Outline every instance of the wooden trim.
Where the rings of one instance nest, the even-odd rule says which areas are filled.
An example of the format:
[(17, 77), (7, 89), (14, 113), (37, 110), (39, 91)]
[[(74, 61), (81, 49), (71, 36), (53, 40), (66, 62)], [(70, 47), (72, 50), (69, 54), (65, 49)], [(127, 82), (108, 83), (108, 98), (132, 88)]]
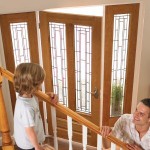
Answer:
[(76, 99), (75, 90), (76, 92), (75, 86), (76, 88), (75, 79), (75, 55), (74, 51), (75, 53), (74, 46), (74, 25), (72, 24), (66, 24), (66, 44), (67, 60), (68, 80), (68, 87), (72, 87), (70, 88), (68, 88), (68, 100), (72, 100), (70, 101), (68, 101), (68, 107), (73, 110), (76, 111)]
[(128, 54), (127, 58), (128, 58), (127, 62), (127, 66), (131, 66), (129, 67), (127, 67), (126, 75), (127, 77), (125, 85), (126, 84), (125, 90), (126, 88), (125, 93), (125, 97), (124, 104), (125, 102), (124, 109), (124, 113), (131, 113), (132, 96), (133, 87), (134, 73), (135, 62), (136, 52), (137, 35), (138, 25), (139, 9), (139, 4), (135, 4), (134, 7), (130, 8), (132, 10), (132, 14), (130, 20), (130, 24), (129, 39), (128, 52), (129, 50)]
[[(113, 26), (112, 28), (113, 22), (113, 18), (110, 14), (110, 13), (107, 8), (106, 10), (106, 14), (105, 23), (108, 23), (105, 26), (105, 43), (104, 54), (105, 52), (104, 59), (104, 85), (103, 102), (103, 119), (102, 124), (105, 125), (109, 125), (109, 119), (108, 119), (110, 115), (109, 111), (108, 111), (110, 108), (110, 101), (111, 85), (111, 74), (112, 58), (112, 49), (113, 33)], [(109, 38), (107, 41), (108, 36)], [(105, 112), (104, 110), (105, 107)]]
[(114, 125), (117, 120), (120, 118), (118, 117), (110, 117), (109, 122), (109, 126), (110, 126)]
[(71, 24), (69, 23), (74, 24), (83, 25), (92, 26), (96, 24), (94, 22), (98, 20), (100, 19), (98, 18), (102, 18), (97, 16), (95, 17), (96, 16), (91, 16), (75, 15), (70, 14), (68, 15), (69, 14), (58, 13), (54, 13), (50, 12), (52, 13), (44, 12), (40, 12), (40, 14), (42, 14), (46, 16), (47, 16), (49, 22), (55, 22), (60, 23)]
[[(95, 122), (92, 122), (99, 126), (100, 124), (100, 115), (99, 118), (96, 118), (99, 116), (93, 115), (96, 114), (100, 114), (101, 110), (100, 112), (100, 91), (101, 87), (100, 89), (101, 81), (100, 82), (101, 74), (101, 68), (100, 70), (101, 66), (101, 38), (102, 18), (98, 18), (100, 19), (96, 22), (95, 23), (94, 27), (93, 25), (92, 39), (93, 43), (92, 41), (92, 78), (91, 80), (92, 84), (92, 88), (91, 86), (92, 92), (95, 88), (95, 86), (98, 90), (98, 98), (95, 98), (92, 94), (92, 98), (91, 100), (96, 102), (94, 103), (92, 103), (92, 108), (93, 116), (91, 116), (95, 119), (91, 120)], [(99, 83), (96, 82), (98, 81)]]

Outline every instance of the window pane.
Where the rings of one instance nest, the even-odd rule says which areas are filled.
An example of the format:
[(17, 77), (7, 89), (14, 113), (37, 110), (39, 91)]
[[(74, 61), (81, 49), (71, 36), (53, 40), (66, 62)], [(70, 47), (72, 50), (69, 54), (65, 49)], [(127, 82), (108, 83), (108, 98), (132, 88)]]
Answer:
[(30, 62), (29, 42), (28, 35), (27, 22), (23, 22), (19, 23), (11, 23), (10, 26), (12, 39), (13, 49), (15, 62), (15, 66), (16, 66), (21, 63), (24, 62)]
[(90, 95), (91, 89), (91, 56), (92, 58), (91, 49), (91, 40), (92, 28), (88, 26), (82, 26), (76, 25), (74, 26), (75, 36), (75, 64), (76, 82), (76, 111), (87, 113), (91, 114), (91, 93)]
[(114, 22), (113, 41), (113, 47), (112, 70), (111, 89), (111, 103), (110, 112), (111, 116), (120, 116), (123, 112), (124, 93), (125, 88), (126, 70), (127, 57), (128, 43), (128, 39), (129, 23), (130, 15), (128, 14), (117, 14), (119, 15), (114, 15)]
[(50, 22), (49, 24), (50, 32), (50, 38), (51, 48), (52, 64), (53, 82), (54, 91), (59, 97), (59, 102), (66, 106), (68, 106), (68, 90), (67, 73), (67, 68), (66, 51), (66, 36), (65, 32), (66, 32), (65, 24), (59, 23)]

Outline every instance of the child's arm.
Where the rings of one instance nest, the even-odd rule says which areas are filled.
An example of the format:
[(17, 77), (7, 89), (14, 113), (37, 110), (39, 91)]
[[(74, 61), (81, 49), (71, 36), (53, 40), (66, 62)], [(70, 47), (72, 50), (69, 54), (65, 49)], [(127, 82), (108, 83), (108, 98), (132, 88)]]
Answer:
[(35, 150), (45, 150), (39, 145), (36, 134), (33, 127), (26, 127), (25, 130), (27, 134), (29, 139), (33, 146), (34, 146)]

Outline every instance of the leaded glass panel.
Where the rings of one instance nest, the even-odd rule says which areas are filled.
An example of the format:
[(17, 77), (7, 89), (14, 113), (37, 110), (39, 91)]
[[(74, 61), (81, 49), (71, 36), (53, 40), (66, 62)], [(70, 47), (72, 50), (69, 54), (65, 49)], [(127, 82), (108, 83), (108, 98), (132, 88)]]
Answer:
[(111, 116), (120, 116), (123, 112), (124, 94), (125, 88), (126, 70), (127, 57), (128, 47), (128, 39), (129, 27), (129, 23), (130, 15), (128, 14), (117, 14), (119, 15), (114, 15), (114, 21), (113, 40), (113, 47), (112, 66), (112, 70), (111, 89), (111, 103), (110, 112)]
[(50, 34), (51, 51), (52, 61), (52, 65), (53, 81), (54, 93), (56, 93), (59, 97), (59, 102), (66, 106), (68, 106), (68, 89), (67, 72), (67, 68), (66, 51), (66, 29), (65, 24), (59, 23), (50, 22), (49, 24)]
[(12, 39), (13, 49), (14, 56), (15, 62), (15, 66), (16, 66), (21, 63), (24, 62), (30, 62), (30, 57), (29, 42), (28, 35), (27, 22), (22, 22), (18, 23), (11, 23), (10, 26)]
[(91, 66), (92, 50), (91, 43), (93, 42), (91, 41), (92, 35), (92, 28), (89, 26), (84, 26), (76, 25), (74, 26), (75, 36), (75, 65), (76, 83), (76, 111), (87, 113), (91, 114)]

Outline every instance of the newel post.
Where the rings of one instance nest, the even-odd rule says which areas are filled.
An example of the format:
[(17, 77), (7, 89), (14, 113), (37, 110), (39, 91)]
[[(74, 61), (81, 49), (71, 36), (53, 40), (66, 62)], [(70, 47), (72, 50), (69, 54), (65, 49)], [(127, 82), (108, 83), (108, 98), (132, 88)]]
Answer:
[(5, 150), (14, 150), (14, 148), (10, 134), (9, 124), (8, 122), (6, 109), (3, 96), (2, 89), (2, 76), (0, 72), (0, 131), (2, 135), (2, 149)]

